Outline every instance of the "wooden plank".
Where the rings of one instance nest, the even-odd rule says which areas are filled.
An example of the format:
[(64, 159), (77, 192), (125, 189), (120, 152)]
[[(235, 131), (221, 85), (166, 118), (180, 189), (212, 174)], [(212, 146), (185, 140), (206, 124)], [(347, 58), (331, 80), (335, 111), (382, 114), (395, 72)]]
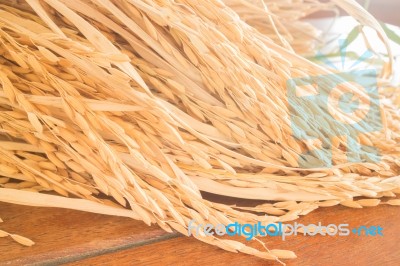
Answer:
[(0, 203), (0, 217), (5, 221), (0, 224), (0, 229), (25, 236), (30, 238), (37, 243), (31, 247), (24, 247), (7, 238), (0, 238), (0, 264), (15, 265), (19, 265), (31, 263), (46, 263), (51, 264), (72, 261), (121, 249), (144, 244), (159, 239), (167, 238), (170, 236), (157, 226), (147, 226), (143, 222), (134, 220), (127, 218), (115, 217), (62, 209), (50, 208), (40, 208), (21, 206), (10, 204)]
[[(319, 209), (297, 221), (306, 224), (322, 222), (322, 225), (348, 223), (351, 228), (363, 225), (370, 226), (382, 225), (384, 236), (357, 236), (353, 235), (347, 236), (294, 236), (285, 241), (274, 237), (261, 238), (269, 248), (285, 249), (294, 250), (299, 258), (285, 262), (289, 265), (333, 265), (397, 265), (400, 260), (400, 252), (398, 252), (400, 238), (398, 221), (400, 217), (400, 213), (397, 207), (387, 206), (359, 209), (351, 209), (344, 207), (338, 206), (336, 207)], [(114, 253), (86, 259), (69, 265), (142, 265), (190, 265), (225, 265), (229, 262), (229, 266), (242, 265), (280, 265), (275, 262), (269, 262), (246, 255), (227, 252), (200, 242), (192, 238), (181, 237)], [(250, 241), (249, 244), (254, 245), (256, 241)]]

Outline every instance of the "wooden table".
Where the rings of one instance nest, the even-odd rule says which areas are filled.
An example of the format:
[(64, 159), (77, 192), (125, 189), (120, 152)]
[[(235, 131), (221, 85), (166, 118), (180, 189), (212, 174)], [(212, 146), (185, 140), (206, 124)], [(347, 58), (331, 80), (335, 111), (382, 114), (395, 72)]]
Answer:
[[(156, 226), (147, 227), (144, 223), (126, 218), (113, 217), (61, 209), (36, 208), (0, 203), (0, 217), (4, 219), (4, 223), (0, 224), (1, 229), (29, 237), (37, 243), (31, 247), (23, 247), (7, 238), (0, 238), (0, 265), (19, 265), (23, 264), (42, 265), (66, 264), (73, 265), (198, 265), (277, 265), (277, 262), (269, 262), (246, 255), (227, 252), (200, 242), (192, 238), (184, 237), (177, 233), (168, 234)], [(339, 206), (326, 209), (319, 209), (297, 221), (306, 224), (316, 223), (320, 222), (324, 225), (346, 223), (353, 227), (364, 225), (369, 226), (379, 225), (384, 228), (384, 236), (359, 236), (351, 235), (346, 237), (332, 236), (294, 236), (285, 241), (276, 238), (268, 237), (261, 239), (271, 248), (288, 249), (296, 252), (298, 259), (285, 262), (289, 265), (369, 265), (400, 265), (400, 224), (400, 213), (398, 208), (385, 205), (379, 207), (360, 209), (351, 209)], [(245, 201), (208, 196), (220, 201), (228, 201), (240, 204)]]
[[(0, 265), (19, 265), (23, 264), (44, 265), (51, 265), (65, 263), (72, 265), (212, 265), (234, 265), (279, 265), (278, 263), (265, 261), (247, 255), (231, 253), (175, 233), (169, 234), (154, 226), (148, 227), (144, 223), (126, 218), (113, 217), (61, 209), (34, 208), (0, 203), (0, 215), (6, 220), (0, 226), (4, 230), (18, 233), (31, 238), (37, 243), (31, 247), (23, 247), (9, 239), (0, 239)], [(358, 265), (399, 265), (400, 257), (400, 241), (399, 226), (400, 214), (398, 207), (383, 206), (361, 209), (351, 209), (339, 206), (326, 209), (319, 209), (297, 221), (306, 224), (321, 222), (322, 225), (347, 223), (351, 226), (382, 226), (384, 236), (305, 236), (301, 235), (290, 237), (285, 241), (272, 237), (262, 239), (270, 248), (289, 249), (295, 251), (298, 257), (296, 260), (285, 261), (289, 265)]]

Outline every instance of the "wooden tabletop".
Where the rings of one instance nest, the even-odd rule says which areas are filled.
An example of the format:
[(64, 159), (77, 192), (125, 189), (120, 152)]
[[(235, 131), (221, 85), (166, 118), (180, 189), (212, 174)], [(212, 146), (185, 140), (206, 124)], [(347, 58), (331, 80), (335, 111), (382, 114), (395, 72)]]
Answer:
[[(7, 238), (0, 238), (0, 265), (51, 265), (67, 263), (71, 265), (197, 265), (201, 264), (218, 265), (226, 265), (229, 260), (229, 265), (279, 265), (278, 263), (266, 261), (246, 255), (227, 252), (200, 242), (194, 239), (182, 236), (177, 233), (167, 234), (156, 226), (147, 227), (144, 223), (126, 218), (121, 218), (61, 209), (36, 208), (0, 203), (0, 215), (5, 221), (0, 225), (1, 229), (29, 237), (37, 243), (31, 247), (23, 247)], [(350, 236), (293, 236), (284, 241), (275, 237), (261, 238), (269, 248), (294, 250), (298, 256), (296, 260), (285, 261), (289, 265), (386, 265), (398, 265), (400, 260), (399, 244), (400, 240), (399, 226), (400, 214), (398, 207), (382, 206), (360, 209), (351, 209), (339, 206), (319, 209), (296, 221), (305, 225), (322, 223), (321, 225), (348, 223), (349, 228), (363, 226), (382, 226), (384, 236), (359, 236), (351, 234)], [(249, 240), (248, 244), (259, 247), (256, 242)]]

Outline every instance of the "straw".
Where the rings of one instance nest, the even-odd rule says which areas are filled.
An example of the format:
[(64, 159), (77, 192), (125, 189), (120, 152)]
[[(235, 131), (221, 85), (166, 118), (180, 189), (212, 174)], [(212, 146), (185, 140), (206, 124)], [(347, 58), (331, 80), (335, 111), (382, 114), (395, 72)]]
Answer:
[[(361, 143), (379, 148), (383, 156), (381, 162), (346, 163), (346, 142), (339, 137), (333, 147), (333, 167), (304, 169), (299, 166), (299, 155), (307, 150), (320, 147), (318, 141), (297, 140), (293, 135), (290, 118), (291, 112), (301, 120), (301, 110), (288, 110), (286, 84), (289, 78), (331, 74), (329, 70), (314, 64), (295, 52), (303, 50), (289, 37), (306, 24), (296, 20), (315, 10), (331, 8), (334, 4), (298, 3), (299, 9), (286, 10), (284, 3), (246, 4), (242, 1), (226, 1), (232, 10), (221, 1), (193, 0), (172, 1), (68, 0), (29, 0), (17, 10), (7, 1), (0, 1), (0, 122), (0, 201), (54, 207), (64, 207), (139, 219), (150, 225), (156, 223), (166, 231), (175, 230), (187, 236), (189, 221), (229, 224), (234, 221), (267, 223), (291, 221), (318, 208), (338, 205), (359, 208), (384, 204), (397, 205), (396, 201), (382, 202), (376, 198), (393, 197), (399, 192), (399, 115), (395, 105), (389, 101), (382, 107), (384, 130), (358, 137)], [(276, 260), (296, 257), (291, 251), (253, 249), (240, 242), (201, 234), (194, 237), (227, 250)], [(239, 207), (213, 202), (202, 197), (200, 191), (239, 198), (276, 201), (253, 207)], [(303, 129), (311, 136), (326, 138), (327, 132), (338, 130), (321, 107), (313, 106), (313, 113), (319, 117), (320, 128), (313, 128), (303, 121)], [(367, 13), (351, 2), (333, 1), (349, 10), (354, 16)], [(351, 84), (344, 84), (339, 90), (350, 90), (363, 102), (368, 101), (365, 93)], [(266, 22), (259, 24), (241, 17), (247, 15), (245, 7), (258, 16), (265, 14)], [(365, 24), (381, 31), (372, 17), (366, 16)], [(295, 11), (296, 17), (282, 21), (294, 26), (280, 25), (278, 17), (286, 18)], [(307, 42), (313, 42), (315, 38), (298, 33)], [(266, 32), (259, 30), (257, 25), (270, 25)], [(359, 195), (370, 199), (358, 200)], [(345, 116), (349, 120), (358, 118)]]

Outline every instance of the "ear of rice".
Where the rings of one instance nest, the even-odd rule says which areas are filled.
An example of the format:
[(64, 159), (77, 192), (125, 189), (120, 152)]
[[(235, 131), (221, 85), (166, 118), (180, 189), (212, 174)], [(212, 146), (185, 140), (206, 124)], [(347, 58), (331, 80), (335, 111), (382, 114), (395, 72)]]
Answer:
[[(357, 18), (367, 13), (352, 1), (333, 1), (324, 5), (316, 1), (299, 2), (288, 11), (284, 2), (273, 1), (262, 4), (233, 1), (183, 0), (179, 1), (65, 0), (28, 0), (17, 9), (7, 1), (0, 1), (0, 122), (0, 201), (29, 205), (69, 208), (142, 220), (148, 224), (156, 223), (167, 231), (175, 230), (186, 235), (189, 222), (193, 218), (212, 224), (285, 222), (293, 220), (317, 208), (340, 204), (350, 207), (374, 206), (381, 203), (378, 199), (353, 200), (359, 196), (375, 198), (398, 193), (399, 114), (390, 102), (381, 108), (385, 118), (385, 130), (362, 138), (363, 143), (378, 147), (384, 155), (381, 163), (346, 163), (346, 143), (339, 137), (333, 148), (333, 168), (299, 169), (298, 158), (303, 151), (319, 147), (320, 143), (294, 139), (290, 123), (290, 112), (287, 104), (286, 81), (294, 77), (331, 74), (330, 70), (314, 64), (293, 51), (305, 50), (298, 44), (303, 37), (310, 44), (316, 36), (293, 35), (306, 24), (297, 20), (312, 11), (340, 5)], [(296, 257), (291, 251), (253, 249), (240, 242), (202, 234), (194, 236), (202, 241), (233, 252), (241, 252), (267, 259), (286, 259)], [(200, 191), (241, 198), (276, 201), (249, 208), (217, 203), (203, 198)], [(323, 130), (310, 127), (307, 120), (300, 121), (306, 134), (323, 138), (328, 130), (339, 133), (321, 107), (311, 106)], [(352, 91), (363, 103), (368, 97), (355, 86), (346, 83), (339, 89)], [(366, 15), (361, 22), (374, 28), (387, 43), (379, 25), (371, 16)], [(28, 245), (33, 243), (14, 234), (15, 241)], [(286, 18), (284, 26), (279, 24), (278, 17)], [(293, 110), (301, 120), (301, 110)], [(293, 11), (295, 19), (287, 22)], [(310, 163), (317, 158), (309, 156)], [(397, 205), (395, 200), (386, 204)]]

